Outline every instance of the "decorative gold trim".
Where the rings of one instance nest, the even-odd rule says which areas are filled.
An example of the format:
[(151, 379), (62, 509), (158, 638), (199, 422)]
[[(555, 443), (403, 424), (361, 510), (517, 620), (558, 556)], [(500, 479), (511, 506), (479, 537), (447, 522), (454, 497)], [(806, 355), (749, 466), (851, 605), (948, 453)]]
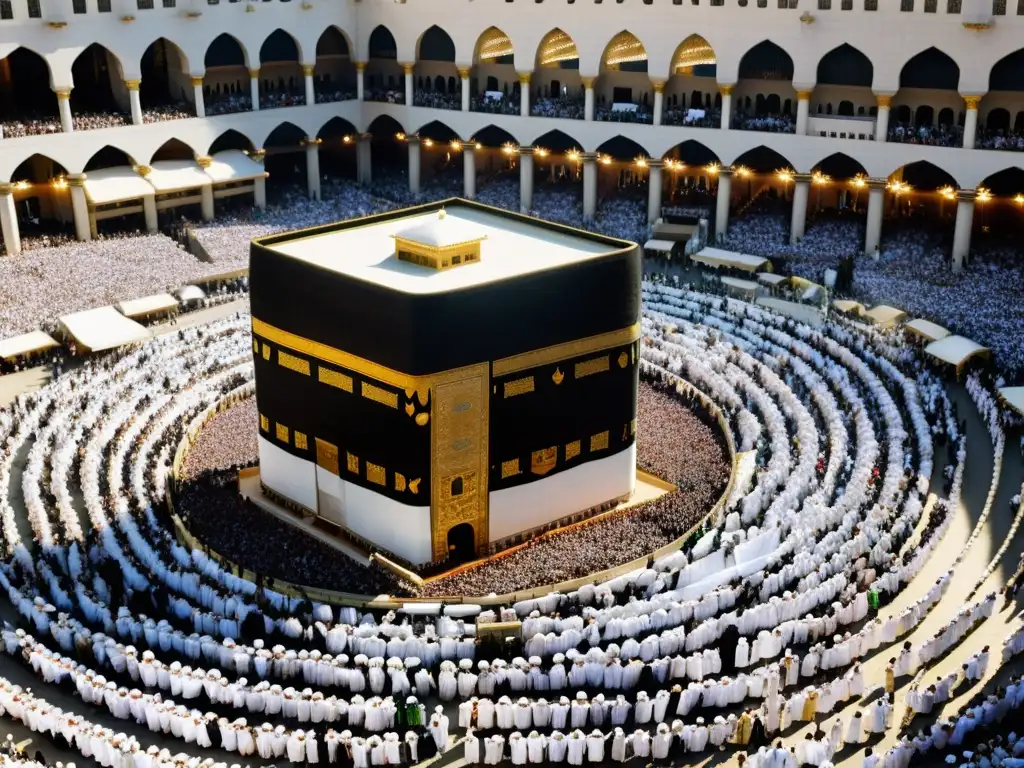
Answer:
[(519, 458), (514, 458), (514, 459), (503, 461), (501, 467), (501, 478), (506, 479), (520, 474)]
[(201, 155), (196, 157), (196, 162), (199, 167), (204, 169), (209, 168), (212, 164), (213, 160), (211, 156), (205, 155)]
[(537, 475), (542, 476), (554, 469), (557, 463), (557, 445), (547, 448), (531, 452), (531, 473)]
[(567, 462), (579, 456), (581, 452), (581, 440), (575, 440), (565, 445), (565, 461)]
[(808, 90), (797, 90), (796, 94), (798, 101), (809, 101), (812, 95), (812, 91)]
[(401, 63), (400, 65), (402, 68), (404, 76), (411, 76), (414, 72), (415, 65), (410, 63)]
[(422, 478), (416, 478), (409, 481), (408, 486), (409, 490), (413, 495), (417, 495), (419, 491), (419, 486)]
[(285, 443), (289, 443), (289, 428), (281, 423), (276, 423), (275, 428), (275, 435), (278, 440)]
[(318, 366), (318, 381), (350, 393), (353, 393), (353, 381), (352, 377), (337, 371)]
[(283, 367), (298, 373), (308, 376), (310, 375), (310, 365), (309, 361), (292, 355), (280, 349), (278, 351), (278, 364)]
[(125, 85), (129, 91), (138, 91), (140, 87), (141, 80), (137, 79), (133, 79), (129, 80), (124, 80)]
[(364, 61), (356, 61), (354, 64), (356, 71), (360, 73), (365, 72), (368, 62)]
[(364, 381), (361, 384), (361, 393), (363, 397), (394, 409), (398, 409), (398, 394), (393, 392), (387, 391), (368, 382)]
[(254, 339), (253, 340), (253, 350), (254, 354), (258, 354), (259, 352), (259, 344), (258, 340)]
[(585, 89), (593, 89), (596, 79), (596, 77), (581, 76), (581, 80), (583, 85)]
[(564, 379), (564, 375), (559, 368), (556, 367), (556, 370), (552, 374), (552, 380), (556, 386), (561, 384)]
[(62, 29), (67, 28), (68, 24), (66, 21), (52, 20), (45, 23), (52, 29)]
[(965, 105), (967, 110), (978, 110), (982, 96), (971, 95), (963, 97)]
[(661, 80), (653, 80), (653, 87), (655, 94), (663, 94), (665, 86), (665, 81)]
[(359, 461), (358, 457), (350, 452), (346, 452), (346, 466), (348, 471), (359, 475)]
[(54, 90), (58, 100), (67, 100), (70, 98), (71, 88), (62, 88)]
[(415, 416), (414, 420), (417, 425), (422, 427), (427, 425), (430, 420), (430, 414), (426, 412), (421, 412)]
[(367, 481), (378, 485), (386, 487), (386, 471), (384, 467), (368, 461), (366, 463), (366, 477)]
[(805, 11), (799, 18), (800, 22), (808, 25), (814, 23), (816, 17), (807, 11)]
[(297, 449), (304, 450), (308, 450), (308, 441), (307, 436), (303, 433), (297, 431), (293, 433), (294, 440), (294, 444)]
[(629, 357), (624, 350), (620, 354), (617, 360), (619, 367), (624, 369), (629, 363)]
[(136, 18), (134, 15), (130, 15), (126, 14), (121, 16), (120, 19), (123, 23), (129, 23), (134, 22)]
[[(249, 68), (249, 73), (250, 79), (258, 79), (260, 72), (260, 67)], [(253, 6), (246, 6), (251, 8)]]
[(269, 432), (269, 419), (264, 415), (260, 413), (260, 426), (261, 430), (265, 432)]
[(269, 361), (272, 349), (268, 344), (264, 343), (262, 347), (262, 353), (264, 360)]
[(602, 432), (592, 435), (590, 439), (590, 443), (589, 452), (595, 452), (607, 449), (609, 445), (609, 431), (606, 430)]
[(339, 450), (337, 446), (319, 438), (315, 438), (316, 450), (316, 461), (317, 465), (334, 475), (340, 476), (339, 463)]
[(302, 73), (304, 77), (313, 77), (315, 69), (315, 65), (305, 64), (301, 66)]
[(517, 72), (519, 83), (523, 85), (530, 84), (532, 76), (532, 72), (527, 71), (527, 72)]
[(610, 362), (609, 355), (604, 355), (592, 359), (576, 363), (574, 369), (574, 379), (580, 379), (590, 375), (602, 372), (607, 372), (610, 368)]
[(719, 93), (723, 96), (730, 96), (733, 92), (735, 85), (733, 84), (728, 84), (726, 85), (719, 85), (718, 88)]
[(994, 21), (990, 20), (991, 21), (977, 21), (979, 22), (963, 21), (962, 24), (963, 28), (974, 31), (986, 31), (994, 26)]
[(531, 393), (535, 390), (535, 384), (533, 375), (522, 378), (505, 382), (503, 386), (504, 398), (508, 398), (524, 394)]
[(876, 95), (877, 104), (878, 108), (885, 108), (887, 109), (891, 107), (892, 99), (892, 95)]
[(404, 492), (406, 489), (406, 479), (404, 475), (400, 473), (396, 472), (394, 476), (394, 487), (395, 491), (400, 492)]
[(629, 344), (637, 340), (640, 335), (640, 323), (619, 330), (556, 345), (497, 360), (492, 363), (492, 375), (498, 377), (537, 367), (551, 364), (618, 346)]
[(471, 68), (467, 67), (458, 67), (457, 71), (461, 80), (469, 79), (471, 71)]

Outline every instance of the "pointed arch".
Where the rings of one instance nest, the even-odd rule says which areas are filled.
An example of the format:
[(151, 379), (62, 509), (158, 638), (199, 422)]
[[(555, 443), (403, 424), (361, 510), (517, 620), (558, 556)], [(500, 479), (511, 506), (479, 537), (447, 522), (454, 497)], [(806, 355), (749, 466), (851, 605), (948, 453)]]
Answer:
[(222, 33), (215, 38), (207, 48), (204, 57), (204, 65), (207, 70), (212, 68), (237, 66), (248, 67), (248, 54), (246, 49), (238, 39), (227, 33)]
[(619, 70), (639, 72), (646, 72), (648, 59), (647, 52), (640, 40), (632, 33), (627, 30), (623, 30), (613, 37), (606, 46), (601, 57), (601, 70)]
[(181, 140), (176, 138), (171, 138), (153, 152), (150, 162), (166, 160), (187, 160), (194, 159), (197, 154), (193, 148)]
[(621, 135), (617, 135), (602, 143), (596, 150), (599, 154), (606, 155), (619, 160), (632, 160), (638, 157), (649, 157), (650, 153), (647, 149), (633, 140)]
[(94, 153), (86, 163), (84, 167), (85, 172), (106, 168), (122, 166), (133, 166), (137, 164), (134, 158), (133, 158), (124, 151), (110, 145), (106, 145)]
[(869, 175), (865, 167), (858, 161), (843, 152), (836, 152), (822, 159), (813, 166), (812, 172), (817, 172), (836, 180), (845, 180), (861, 176), (865, 177)]
[(294, 36), (279, 27), (269, 34), (262, 44), (260, 50), (260, 64), (278, 62), (300, 62), (302, 58), (301, 46)]
[(422, 139), (430, 139), (435, 142), (440, 143), (448, 143), (452, 141), (460, 141), (461, 139), (458, 133), (445, 123), (434, 120), (420, 127), (416, 132)]
[(188, 100), (188, 95), (180, 83), (185, 81), (190, 71), (188, 57), (178, 45), (164, 37), (159, 37), (148, 46), (140, 61), (141, 82), (140, 87), (140, 98), (144, 107), (155, 106)]
[(717, 63), (717, 57), (713, 48), (705, 38), (698, 34), (691, 34), (680, 43), (673, 54), (670, 65), (669, 76), (684, 75), (714, 76)]
[(395, 137), (399, 134), (404, 137), (406, 133), (405, 128), (394, 118), (389, 115), (380, 115), (369, 124), (367, 131), (373, 136), (375, 141), (379, 137)]
[(695, 140), (686, 140), (668, 149), (664, 155), (680, 162), (687, 166), (705, 166), (713, 164), (721, 165), (720, 157), (706, 145)]
[(929, 47), (909, 59), (901, 69), (899, 82), (900, 88), (914, 88), (956, 90), (959, 85), (960, 69), (956, 62), (947, 54), (935, 47)]
[(473, 63), (477, 64), (484, 63), (513, 64), (514, 47), (512, 42), (506, 33), (496, 26), (490, 26), (478, 38), (475, 45)]
[(535, 68), (548, 68), (579, 69), (579, 55), (576, 43), (569, 34), (556, 27), (545, 35), (538, 46), (535, 58)]
[(455, 45), (450, 35), (438, 25), (432, 25), (422, 34), (417, 43), (416, 50), (416, 61), (434, 61), (455, 62)]
[(1024, 169), (1018, 166), (1012, 166), (989, 175), (983, 180), (979, 186), (987, 188), (993, 195), (1005, 197), (1013, 197), (1024, 191)]
[(317, 134), (317, 137), (323, 139), (334, 139), (348, 137), (352, 137), (358, 134), (358, 132), (353, 124), (341, 117), (335, 116), (328, 120), (320, 129)]
[(0, 60), (0, 66), (8, 69), (8, 76), (0, 82), (0, 119), (8, 118), (15, 119), (30, 115), (57, 115), (57, 101), (52, 92), (47, 86), (53, 80), (49, 64), (43, 56), (24, 46), (19, 46)]
[(733, 160), (732, 164), (734, 168), (744, 167), (755, 173), (770, 173), (782, 168), (793, 168), (794, 164), (785, 157), (776, 151), (762, 144), (743, 153)]
[(209, 156), (225, 150), (235, 149), (247, 152), (254, 151), (256, 148), (252, 141), (246, 136), (238, 131), (233, 129), (229, 129), (218, 136), (211, 144), (207, 152)]
[(559, 130), (551, 130), (537, 137), (531, 144), (535, 147), (539, 147), (554, 152), (559, 152), (580, 151), (582, 144), (571, 136)]
[(1024, 91), (1024, 47), (1006, 55), (994, 64), (990, 71), (988, 91)]
[(794, 70), (793, 60), (787, 52), (774, 42), (766, 39), (746, 51), (739, 63), (739, 78), (746, 79), (784, 80), (792, 82)]
[(66, 175), (68, 172), (66, 168), (58, 162), (45, 155), (37, 153), (27, 158), (18, 165), (6, 181), (13, 182), (25, 181), (34, 184), (46, 183), (51, 179)]
[(930, 191), (948, 186), (955, 188), (959, 186), (954, 176), (945, 170), (927, 161), (922, 160), (907, 164), (896, 170), (893, 175), (898, 174), (903, 182), (910, 185), (913, 190)]
[(818, 85), (832, 85), (866, 87), (871, 87), (873, 80), (873, 66), (870, 60), (863, 52), (847, 43), (843, 43), (825, 54), (818, 63), (816, 81)]
[(510, 133), (504, 129), (492, 124), (484, 127), (477, 131), (473, 136), (473, 140), (484, 147), (493, 148), (503, 147), (507, 145), (519, 145), (518, 140)]
[(351, 58), (351, 45), (347, 35), (344, 31), (335, 25), (331, 25), (325, 29), (318, 39), (315, 53), (317, 59), (324, 57), (346, 57)]
[(1004, 108), (995, 108), (990, 111), (986, 117), (985, 126), (990, 131), (1008, 131), (1011, 123), (1010, 112)]
[(394, 36), (388, 27), (382, 24), (374, 28), (370, 35), (368, 42), (368, 57), (371, 59), (388, 59), (393, 60), (397, 59), (397, 45)]
[[(114, 83), (122, 83), (124, 79), (124, 71), (120, 59), (109, 49), (98, 43), (93, 43), (83, 50), (75, 59), (72, 65), (72, 76), (75, 86), (71, 94), (72, 111), (123, 112), (128, 108), (126, 90), (120, 99), (114, 93)], [(119, 85), (118, 90), (122, 89), (124, 85)]]
[(286, 121), (275, 127), (267, 136), (263, 143), (263, 147), (268, 149), (274, 147), (292, 148), (300, 145), (306, 137), (306, 132), (293, 123)]

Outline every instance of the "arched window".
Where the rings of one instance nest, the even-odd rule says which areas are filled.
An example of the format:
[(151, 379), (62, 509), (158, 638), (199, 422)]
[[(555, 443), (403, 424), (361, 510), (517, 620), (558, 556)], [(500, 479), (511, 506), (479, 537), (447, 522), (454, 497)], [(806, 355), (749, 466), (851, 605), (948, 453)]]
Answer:
[(453, 497), (459, 496), (463, 494), (464, 486), (463, 479), (461, 476), (455, 478), (451, 481), (450, 494)]

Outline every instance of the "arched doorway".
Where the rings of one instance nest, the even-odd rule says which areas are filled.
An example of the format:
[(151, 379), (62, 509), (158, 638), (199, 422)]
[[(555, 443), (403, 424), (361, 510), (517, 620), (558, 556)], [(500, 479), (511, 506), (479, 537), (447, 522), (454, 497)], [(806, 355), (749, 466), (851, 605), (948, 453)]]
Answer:
[(475, 548), (475, 532), (471, 523), (461, 523), (449, 529), (447, 536), (449, 559), (456, 562), (464, 562), (474, 559), (476, 555)]

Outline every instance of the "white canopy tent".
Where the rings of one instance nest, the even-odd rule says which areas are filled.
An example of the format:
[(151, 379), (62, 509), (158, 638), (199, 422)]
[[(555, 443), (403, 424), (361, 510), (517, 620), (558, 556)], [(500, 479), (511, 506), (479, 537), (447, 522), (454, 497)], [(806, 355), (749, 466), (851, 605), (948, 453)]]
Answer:
[(233, 149), (222, 151), (212, 155), (210, 164), (203, 170), (210, 180), (215, 184), (247, 180), (266, 177), (267, 173), (261, 164), (253, 160), (241, 150)]
[(859, 315), (863, 314), (865, 310), (864, 304), (851, 300), (845, 300), (837, 299), (832, 302), (832, 306), (837, 310), (844, 313), (853, 313)]
[(766, 258), (733, 252), (711, 247), (706, 247), (692, 257), (693, 261), (700, 263), (715, 269), (722, 267), (738, 269), (749, 272), (756, 272), (763, 269), (770, 271), (770, 262)]
[(192, 160), (167, 160), (152, 163), (150, 172), (146, 175), (146, 180), (158, 194), (164, 194), (181, 191), (201, 188), (212, 184), (211, 178)]
[(84, 187), (88, 200), (96, 205), (103, 205), (138, 199), (154, 195), (154, 187), (130, 166), (113, 167), (89, 171), (84, 182)]
[(937, 324), (919, 317), (909, 322), (904, 326), (906, 330), (930, 342), (940, 340), (951, 335), (950, 331)]
[(163, 312), (177, 307), (179, 301), (169, 294), (164, 293), (137, 299), (119, 302), (116, 307), (123, 315), (130, 318), (141, 317), (158, 312)]
[(181, 301), (195, 301), (203, 299), (206, 297), (206, 292), (198, 286), (192, 285), (188, 285), (180, 288), (175, 292), (177, 297)]
[(1008, 405), (1019, 413), (1024, 415), (1024, 386), (1018, 386), (1016, 387), (1005, 387), (998, 390), (1001, 397), (1005, 400)]
[(941, 361), (955, 366), (959, 368), (975, 356), (986, 357), (992, 353), (989, 349), (965, 337), (955, 335), (951, 335), (929, 344), (925, 347), (925, 352)]
[(905, 312), (896, 308), (886, 305), (878, 305), (864, 312), (863, 315), (874, 322), (877, 326), (890, 326), (900, 324), (906, 321), (907, 316)]
[(771, 287), (777, 287), (782, 285), (789, 281), (789, 278), (784, 276), (766, 272), (762, 272), (757, 275), (758, 281)]
[(656, 239), (650, 239), (644, 244), (643, 249), (646, 251), (652, 251), (662, 253), (671, 253), (674, 243), (668, 240)]
[(726, 287), (748, 294), (756, 294), (759, 286), (758, 282), (730, 277), (724, 277), (720, 280)]
[(62, 316), (59, 320), (60, 325), (71, 338), (82, 348), (96, 352), (146, 340), (152, 335), (146, 328), (121, 314), (112, 305)]
[(38, 330), (5, 339), (0, 341), (0, 359), (11, 359), (57, 347), (60, 344), (49, 335), (42, 331)]

